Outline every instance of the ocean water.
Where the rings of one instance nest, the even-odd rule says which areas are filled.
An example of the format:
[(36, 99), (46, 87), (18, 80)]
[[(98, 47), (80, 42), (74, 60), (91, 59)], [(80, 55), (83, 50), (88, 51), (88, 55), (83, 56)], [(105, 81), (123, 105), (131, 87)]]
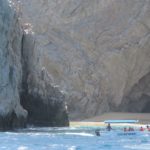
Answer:
[(101, 132), (101, 136), (99, 136), (99, 137), (95, 135), (95, 128), (91, 128), (87, 127), (89, 128), (30, 128), (22, 130), (17, 130), (13, 132), (0, 132), (0, 150), (150, 150), (150, 132), (144, 132), (136, 131), (134, 135), (125, 135), (119, 133), (123, 133), (123, 131), (119, 130), (110, 131), (110, 132), (103, 130)]

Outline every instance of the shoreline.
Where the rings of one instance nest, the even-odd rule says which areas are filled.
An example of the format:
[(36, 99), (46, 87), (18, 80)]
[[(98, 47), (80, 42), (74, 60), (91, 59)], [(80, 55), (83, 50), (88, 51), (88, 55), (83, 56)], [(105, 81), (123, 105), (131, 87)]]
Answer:
[(111, 124), (114, 126), (143, 126), (149, 124), (150, 126), (150, 113), (130, 113), (116, 112), (112, 112), (110, 113), (106, 113), (99, 116), (97, 116), (83, 120), (79, 121), (70, 121), (70, 127), (83, 127), (87, 126), (85, 127), (93, 126), (97, 127), (98, 126), (102, 127), (107, 125), (107, 124), (103, 122), (106, 120), (139, 120), (139, 122), (137, 123), (131, 124), (125, 123), (127, 124), (122, 123), (116, 124)]

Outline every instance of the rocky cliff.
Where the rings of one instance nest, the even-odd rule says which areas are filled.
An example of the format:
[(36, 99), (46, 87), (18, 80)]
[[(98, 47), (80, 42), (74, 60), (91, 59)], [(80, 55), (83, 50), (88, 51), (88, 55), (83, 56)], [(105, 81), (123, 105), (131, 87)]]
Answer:
[(21, 88), (20, 86), (22, 78), (22, 74), (21, 55), (21, 45), (22, 35), (23, 33), (20, 26), (18, 22), (18, 17), (14, 10), (12, 10), (10, 6), (12, 5), (12, 4), (5, 0), (0, 0), (0, 129), (6, 129), (16, 127), (24, 126), (26, 122), (27, 112), (28, 111), (24, 110), (20, 104), (20, 101), (19, 92)]
[[(11, 126), (24, 125), (26, 118), (28, 123), (43, 126), (57, 126), (68, 125), (68, 118), (66, 108), (66, 102), (67, 104), (70, 119), (81, 119), (98, 115), (104, 112), (115, 111), (150, 112), (150, 49), (150, 1), (148, 0), (68, 0), (31, 0), (14, 0), (8, 1), (0, 0), (0, 62), (0, 75), (0, 112), (1, 116), (0, 121), (0, 126)], [(8, 5), (14, 5), (17, 10), (17, 15), (15, 9)], [(21, 24), (23, 30), (21, 30), (19, 23)]]
[(22, 27), (22, 25), (19, 19), (20, 12), (19, 7), (19, 1), (11, 0), (0, 0), (0, 130), (4, 130), (11, 129), (18, 127), (25, 127), (27, 123), (40, 126), (68, 126), (68, 118), (66, 109), (65, 104), (65, 96), (56, 88), (58, 87), (53, 87), (49, 81), (49, 77), (46, 73), (44, 69), (38, 66), (38, 72), (34, 69), (34, 65), (36, 65), (36, 53), (34, 56), (34, 48), (35, 44), (33, 34), (32, 32), (27, 32), (30, 30), (26, 30), (25, 26)]
[(149, 95), (150, 90), (149, 87), (150, 57), (150, 0), (144, 0), (83, 0), (38, 0), (21, 0), (22, 22), (24, 24), (29, 24), (28, 29), (33, 29), (35, 40), (35, 52), (37, 57), (31, 59), (37, 66), (33, 65), (32, 69), (38, 70), (43, 67), (48, 75), (51, 83), (56, 86), (66, 94), (69, 114), (71, 119), (80, 119), (100, 114), (107, 111), (128, 111), (139, 112), (150, 111), (149, 106), (150, 102)]
[(34, 125), (41, 126), (68, 126), (69, 124), (67, 111), (65, 101), (66, 98), (62, 92), (60, 92), (58, 88), (52, 85), (51, 86), (51, 81), (49, 75), (45, 69), (44, 66), (38, 65), (38, 60), (40, 56), (36, 51), (36, 43), (34, 34), (31, 32), (27, 32), (27, 30), (25, 30), (22, 41), (22, 68), (23, 72), (22, 79), (22, 90), (20, 93), (21, 104), (28, 112), (28, 117), (27, 122)]

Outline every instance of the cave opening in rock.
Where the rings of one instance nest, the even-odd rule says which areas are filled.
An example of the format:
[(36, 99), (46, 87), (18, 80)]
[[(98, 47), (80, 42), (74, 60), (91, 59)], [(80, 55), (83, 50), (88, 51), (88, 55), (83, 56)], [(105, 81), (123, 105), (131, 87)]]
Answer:
[(58, 126), (68, 126), (69, 124), (68, 115), (65, 109), (64, 108), (64, 102), (62, 101), (58, 102), (54, 102), (49, 95), (49, 97), (47, 97), (47, 103), (45, 99), (44, 99), (39, 95), (32, 95), (28, 93), (22, 93), (21, 98), (21, 104), (28, 112), (28, 114), (27, 123), (32, 125), (39, 126), (53, 126), (51, 127)]
[(150, 100), (146, 102), (145, 105), (142, 110), (142, 113), (150, 113)]

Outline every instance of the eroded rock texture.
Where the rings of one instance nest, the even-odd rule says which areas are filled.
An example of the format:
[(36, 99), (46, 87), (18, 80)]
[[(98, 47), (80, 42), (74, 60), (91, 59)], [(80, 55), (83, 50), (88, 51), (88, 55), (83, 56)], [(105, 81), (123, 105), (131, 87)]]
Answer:
[(21, 47), (22, 31), (19, 25), (18, 21), (18, 17), (16, 14), (15, 10), (11, 9), (11, 3), (7, 3), (9, 2), (5, 0), (0, 0), (0, 129), (11, 129), (15, 127), (24, 127), (26, 122), (27, 112), (24, 110), (20, 104), (20, 101), (19, 92), (21, 88), (20, 85), (22, 78), (21, 56)]
[(18, 0), (0, 0), (0, 130), (5, 130), (12, 129), (18, 127), (25, 127), (27, 123), (40, 126), (68, 126), (68, 117), (65, 104), (65, 96), (59, 91), (57, 87), (53, 87), (51, 84), (50, 79), (45, 70), (44, 67), (37, 64), (40, 55), (34, 51), (36, 45), (35, 44), (33, 34), (31, 31), (29, 32), (28, 24), (26, 25), (23, 24), (23, 29), (20, 21), (19, 16), (21, 12)]
[(38, 126), (68, 126), (69, 124), (68, 116), (66, 107), (65, 102), (65, 96), (60, 92), (58, 88), (51, 85), (51, 81), (49, 76), (47, 72), (44, 67), (36, 65), (38, 57), (38, 55), (36, 55), (35, 46), (35, 38), (33, 34), (31, 33), (25, 33), (23, 39), (22, 53), (23, 63), (22, 61), (23, 67), (23, 77), (21, 97), (21, 103), (23, 106), (28, 112), (28, 123), (31, 124)]
[[(44, 67), (51, 80), (54, 85), (58, 85), (61, 90), (68, 96), (68, 108), (71, 119), (80, 119), (100, 114), (107, 111), (117, 111), (119, 110), (141, 112), (145, 111), (150, 112), (150, 108), (145, 104), (149, 104), (149, 88), (145, 88), (149, 86), (150, 58), (150, 0), (76, 0), (38, 0), (21, 0), (22, 10), (22, 23), (30, 23), (35, 39), (35, 52), (37, 56), (34, 60), (34, 69), (39, 71), (38, 66)], [(130, 105), (130, 103), (136, 102), (137, 105)]]

